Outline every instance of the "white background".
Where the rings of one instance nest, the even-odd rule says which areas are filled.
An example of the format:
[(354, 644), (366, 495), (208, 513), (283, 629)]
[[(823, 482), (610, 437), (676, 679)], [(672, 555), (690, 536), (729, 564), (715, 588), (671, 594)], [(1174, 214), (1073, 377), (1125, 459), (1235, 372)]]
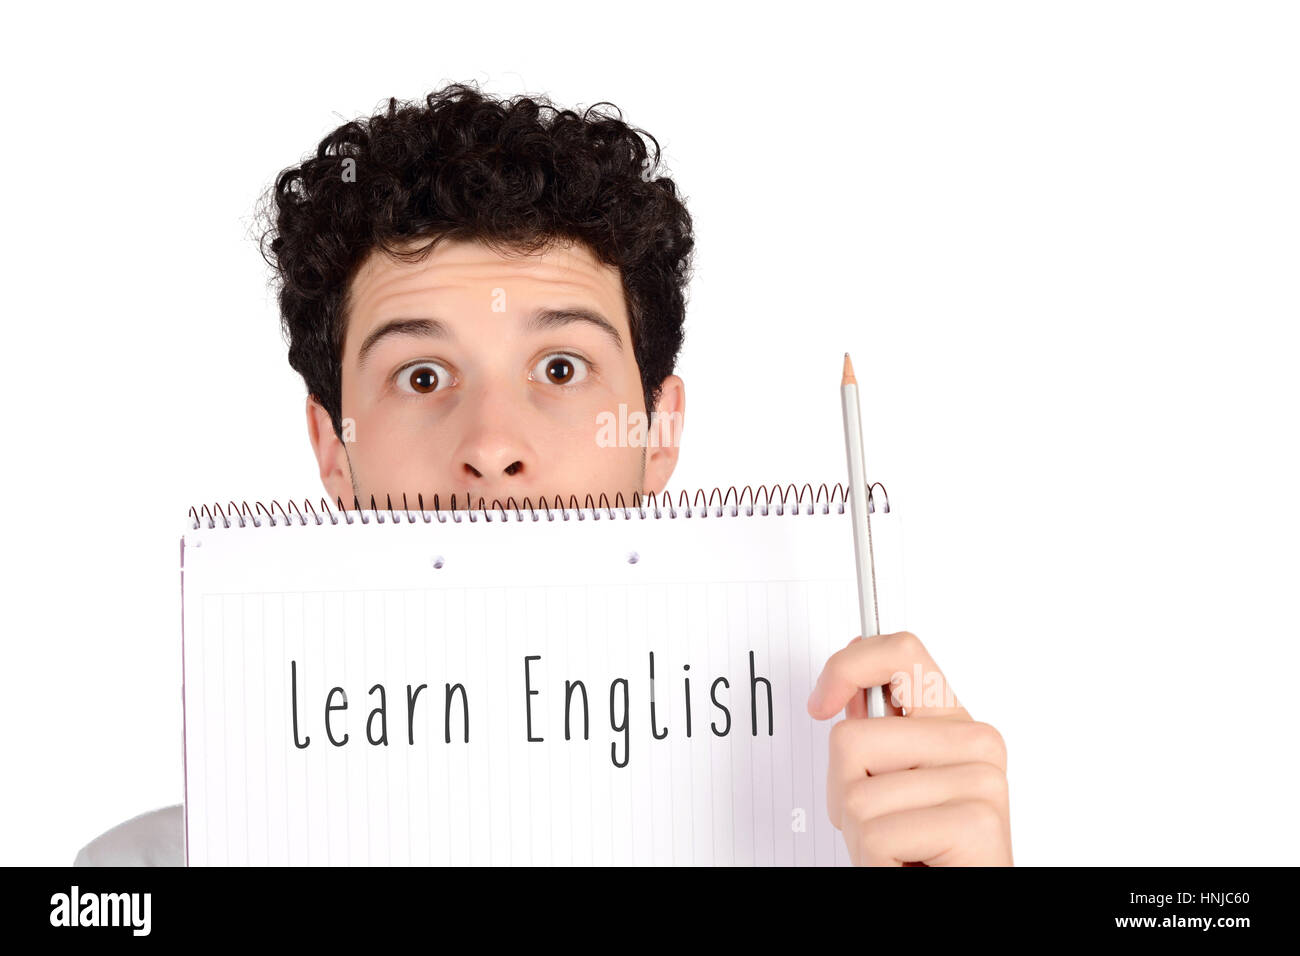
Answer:
[(340, 122), (460, 79), (497, 94), (542, 93), (571, 108), (609, 100), (658, 139), (696, 222), (698, 249), (680, 372), (688, 386), (684, 451), (671, 487), (844, 480), (838, 382), (842, 352), (852, 352), (863, 388), (869, 470), (906, 514), (908, 617), (976, 718), (996, 725), (1008, 742), (1014, 851), (1018, 864), (1269, 864), (1296, 860), (1297, 471), (1297, 307), (1300, 303), (1300, 16), (1290, 3), (1093, 2), (617, 6), (606, 4), (311, 4), (209, 8), (19, 8), (4, 31), (3, 421), (3, 784), (0, 863), (69, 864), (82, 844), (129, 816), (181, 800), (179, 537), (191, 503), (321, 496), (302, 413), (304, 385), (288, 366), (268, 277), (250, 231), (258, 194)]

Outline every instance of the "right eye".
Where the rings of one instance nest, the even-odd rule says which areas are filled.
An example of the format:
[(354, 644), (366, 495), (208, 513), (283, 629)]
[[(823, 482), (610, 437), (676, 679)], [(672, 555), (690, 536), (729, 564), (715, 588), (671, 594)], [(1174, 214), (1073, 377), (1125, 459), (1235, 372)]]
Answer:
[(409, 394), (430, 394), (451, 385), (452, 378), (449, 372), (438, 363), (423, 361), (402, 368), (395, 376), (398, 389)]

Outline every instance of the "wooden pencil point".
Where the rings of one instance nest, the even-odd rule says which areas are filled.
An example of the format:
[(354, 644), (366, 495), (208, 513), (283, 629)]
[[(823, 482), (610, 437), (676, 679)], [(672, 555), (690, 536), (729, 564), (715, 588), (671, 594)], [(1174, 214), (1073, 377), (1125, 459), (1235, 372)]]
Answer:
[(841, 385), (854, 384), (856, 385), (857, 383), (849, 353), (845, 352), (845, 357)]

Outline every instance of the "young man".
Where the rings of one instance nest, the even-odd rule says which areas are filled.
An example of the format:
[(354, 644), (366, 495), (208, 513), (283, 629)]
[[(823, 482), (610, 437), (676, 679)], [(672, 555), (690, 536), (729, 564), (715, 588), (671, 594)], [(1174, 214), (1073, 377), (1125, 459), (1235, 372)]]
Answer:
[[(423, 503), (446, 507), (600, 500), (662, 492), (676, 465), (685, 385), (672, 371), (680, 348), (693, 245), (692, 221), (671, 179), (659, 175), (639, 131), (594, 109), (581, 116), (531, 98), (497, 101), (456, 83), (411, 106), (391, 100), (385, 113), (341, 126), (322, 141), (315, 156), (281, 174), (275, 187), (267, 236), (291, 364), (307, 383), (306, 426), (329, 497), (365, 507)], [(1008, 864), (1012, 862), (1003, 741), (996, 731), (938, 693), (943, 678), (919, 639), (906, 633), (854, 640), (830, 659), (807, 706), (821, 720), (848, 713), (833, 729), (827, 808), (856, 864)], [(83, 848), (77, 863), (180, 864), (182, 815), (178, 805), (128, 820)], [(898, 699), (888, 718), (865, 720), (863, 688), (912, 671), (922, 665), (927, 701)], [(637, 441), (601, 441), (597, 424), (604, 412), (624, 422), (641, 412), (651, 429)]]

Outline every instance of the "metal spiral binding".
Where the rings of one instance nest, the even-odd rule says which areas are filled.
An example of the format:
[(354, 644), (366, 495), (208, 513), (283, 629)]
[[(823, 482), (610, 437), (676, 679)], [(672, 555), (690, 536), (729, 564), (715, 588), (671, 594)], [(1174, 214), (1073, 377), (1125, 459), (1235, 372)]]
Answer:
[[(373, 494), (366, 510), (355, 495), (349, 510), (340, 496), (333, 509), (325, 498), (320, 499), (320, 512), (305, 498), (301, 509), (290, 499), (286, 507), (275, 499), (268, 506), (257, 500), (250, 509), (248, 502), (191, 506), (192, 529), (215, 528), (218, 519), (226, 529), (236, 520), (239, 527), (263, 527), (263, 514), (271, 527), (295, 524), (306, 525), (310, 519), (317, 525), (338, 523), (341, 515), (347, 523), (385, 523), (385, 511), (393, 524), (452, 520), (458, 523), (499, 520), (523, 520), (526, 511), (535, 523), (543, 512), (552, 522), (558, 512), (566, 522), (574, 514), (578, 520), (600, 520), (602, 510), (611, 521), (620, 510), (625, 520), (631, 520), (633, 511), (646, 520), (648, 507), (654, 519), (669, 517), (738, 516), (743, 507), (745, 516), (752, 516), (758, 506), (762, 515), (784, 515), (787, 502), (793, 504), (791, 514), (801, 514), (828, 513), (833, 505), (839, 514), (845, 512), (850, 486), (837, 483), (830, 488), (823, 482), (815, 492), (809, 482), (796, 490), (795, 484), (752, 487), (746, 484), (739, 493), (733, 484), (725, 493), (719, 488), (697, 489), (692, 496), (682, 489), (675, 508), (670, 493), (633, 496), (633, 504), (626, 504), (620, 491), (612, 505), (604, 492), (594, 501), (589, 493), (581, 506), (572, 494), (567, 507), (557, 494), (551, 507), (543, 495), (535, 508), (527, 496), (520, 505), (511, 495), (504, 504), (497, 498), (489, 506), (481, 496), (477, 507), (457, 507), (457, 496), (453, 493), (449, 509), (442, 508), (439, 496), (435, 494), (432, 509), (426, 508), (422, 495), (418, 496), (416, 510), (412, 511), (405, 493), (400, 508), (395, 508), (390, 494), (386, 498), (386, 506), (380, 509)], [(876, 495), (880, 496), (883, 514), (890, 511), (886, 488), (876, 481), (867, 488), (868, 512), (876, 512)], [(464, 499), (467, 506), (472, 502), (468, 495)]]

